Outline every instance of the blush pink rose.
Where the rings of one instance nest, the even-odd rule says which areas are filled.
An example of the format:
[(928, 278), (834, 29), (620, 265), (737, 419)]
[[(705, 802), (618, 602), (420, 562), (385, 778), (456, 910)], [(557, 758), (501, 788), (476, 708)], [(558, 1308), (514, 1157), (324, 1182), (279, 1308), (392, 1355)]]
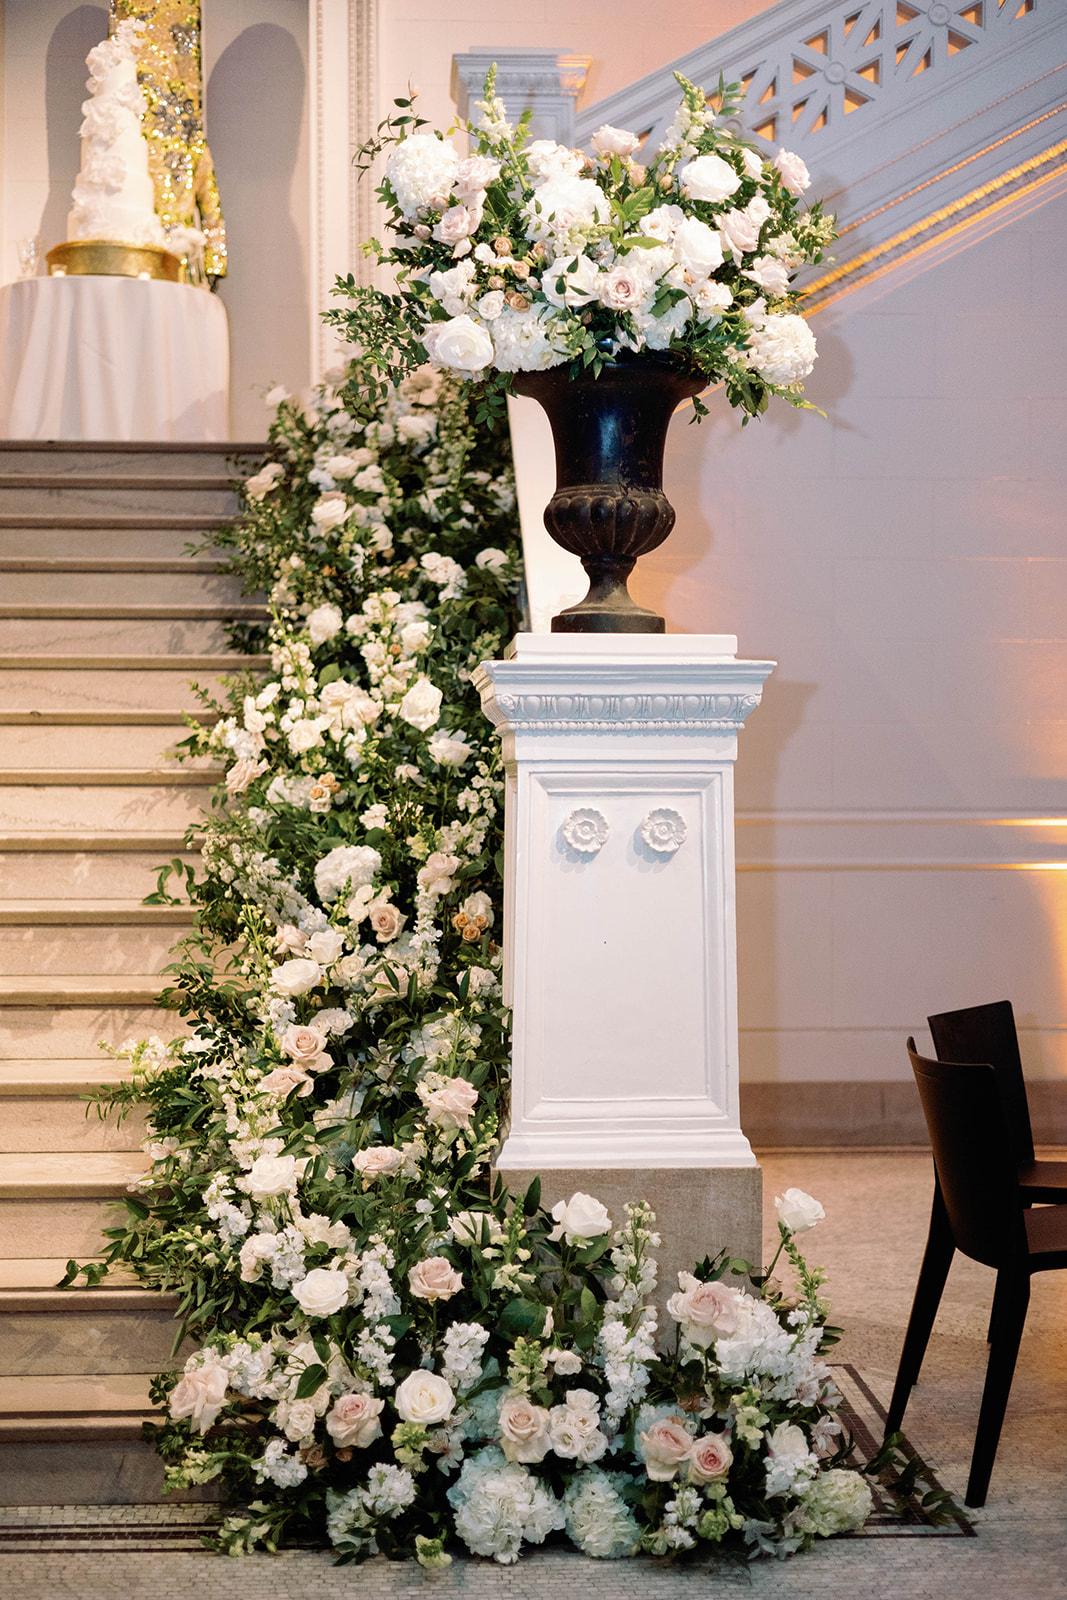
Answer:
[(286, 1029), (280, 1040), (281, 1047), (293, 1060), (301, 1062), (309, 1062), (321, 1055), (326, 1048), (328, 1040), (326, 1033), (317, 1026), (293, 1024)]
[(385, 1402), (365, 1393), (349, 1392), (338, 1397), (325, 1420), (327, 1430), (339, 1448), (366, 1448), (380, 1436), (381, 1429), (379, 1418)]
[(478, 1090), (465, 1078), (454, 1078), (443, 1086), (425, 1094), (424, 1103), (429, 1120), (441, 1129), (469, 1129), (471, 1113), (478, 1099)]
[(383, 1146), (367, 1147), (353, 1157), (353, 1165), (363, 1178), (365, 1185), (379, 1177), (391, 1175), (400, 1169), (403, 1163), (402, 1153), (393, 1147)]
[(423, 1260), (410, 1269), (408, 1276), (409, 1287), (414, 1297), (429, 1301), (449, 1299), (463, 1287), (462, 1277), (444, 1257), (431, 1257)]
[(293, 1066), (276, 1068), (261, 1079), (257, 1087), (259, 1093), (270, 1095), (279, 1099), (284, 1098), (300, 1085), (298, 1098), (304, 1098), (312, 1091), (313, 1083), (305, 1070), (294, 1064)]
[(793, 153), (780, 148), (773, 164), (781, 176), (783, 185), (791, 195), (798, 196), (810, 186), (810, 175), (804, 161)]
[(732, 1453), (724, 1435), (711, 1433), (693, 1442), (689, 1457), (688, 1468), (689, 1481), (702, 1484), (726, 1476), (732, 1463)]
[(703, 1283), (687, 1272), (679, 1272), (680, 1292), (671, 1296), (667, 1303), (667, 1310), (674, 1319), (682, 1324), (684, 1334), (691, 1344), (705, 1349), (719, 1336), (733, 1334), (739, 1321), (736, 1292), (720, 1282)]
[(222, 1366), (213, 1365), (200, 1367), (185, 1374), (174, 1387), (169, 1398), (170, 1415), (175, 1421), (189, 1416), (202, 1436), (212, 1426), (225, 1402), (228, 1385), (228, 1374)]
[(631, 311), (637, 309), (645, 299), (645, 292), (639, 277), (632, 269), (622, 264), (617, 264), (601, 277), (598, 287), (601, 304), (612, 310)]
[(682, 1462), (688, 1460), (693, 1442), (692, 1438), (682, 1424), (668, 1418), (654, 1423), (648, 1431), (640, 1434), (639, 1438), (648, 1476), (654, 1481), (666, 1482), (674, 1478)]
[(514, 1395), (505, 1400), (500, 1410), (499, 1420), (501, 1449), (509, 1461), (530, 1464), (542, 1461), (548, 1451), (550, 1442), (548, 1435), (550, 1415), (547, 1409), (530, 1403), (523, 1395)]
[(368, 918), (370, 926), (380, 943), (389, 943), (398, 936), (406, 918), (393, 903), (385, 901), (370, 905), (368, 912)]
[(244, 793), (254, 780), (267, 770), (268, 762), (240, 759), (226, 772), (225, 782), (227, 791), (231, 796)]

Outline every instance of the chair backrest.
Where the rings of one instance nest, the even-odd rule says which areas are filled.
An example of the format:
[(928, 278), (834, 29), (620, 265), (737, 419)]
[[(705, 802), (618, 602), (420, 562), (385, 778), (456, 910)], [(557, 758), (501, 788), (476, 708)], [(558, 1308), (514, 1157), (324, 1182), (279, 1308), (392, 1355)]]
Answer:
[(927, 1018), (937, 1058), (945, 1062), (992, 1065), (995, 1073), (1007, 1124), (1007, 1136), (1013, 1161), (1018, 1165), (1034, 1161), (1034, 1147), (1025, 1082), (1022, 1070), (1016, 1027), (1011, 1002), (1005, 1000), (933, 1015)]
[(1004, 1114), (993, 1067), (987, 1064), (949, 1063), (921, 1057), (909, 1038), (908, 1051), (930, 1137), (937, 1176), (956, 1247), (965, 1255), (996, 1268), (1025, 1247), (1025, 1227), (1015, 1165), (1006, 1143)]

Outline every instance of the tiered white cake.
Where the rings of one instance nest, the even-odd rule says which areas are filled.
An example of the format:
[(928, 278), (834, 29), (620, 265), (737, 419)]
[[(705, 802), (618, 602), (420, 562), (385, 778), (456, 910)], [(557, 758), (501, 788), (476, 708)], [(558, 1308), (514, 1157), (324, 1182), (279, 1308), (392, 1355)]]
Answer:
[(138, 25), (130, 20), (120, 24), (113, 35), (88, 53), (90, 99), (83, 104), (81, 168), (72, 193), (74, 204), (68, 219), (68, 241), (100, 240), (139, 246), (165, 247), (165, 234), (154, 209), (154, 190), (148, 167), (148, 149), (140, 123), (147, 103), (137, 81), (135, 46)]

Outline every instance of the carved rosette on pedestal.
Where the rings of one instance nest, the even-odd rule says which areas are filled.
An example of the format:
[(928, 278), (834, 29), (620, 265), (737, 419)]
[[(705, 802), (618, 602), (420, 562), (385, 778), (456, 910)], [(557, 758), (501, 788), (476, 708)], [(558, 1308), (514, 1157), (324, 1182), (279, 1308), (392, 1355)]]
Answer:
[(737, 661), (730, 636), (519, 635), (512, 660), (484, 663), (474, 676), (486, 713), (502, 734), (508, 781), (506, 826), (505, 993), (515, 1015), (511, 1128), (497, 1165), (506, 1179), (509, 1170), (754, 1167), (754, 1157), (739, 1124), (732, 777), (739, 733), (774, 663)]

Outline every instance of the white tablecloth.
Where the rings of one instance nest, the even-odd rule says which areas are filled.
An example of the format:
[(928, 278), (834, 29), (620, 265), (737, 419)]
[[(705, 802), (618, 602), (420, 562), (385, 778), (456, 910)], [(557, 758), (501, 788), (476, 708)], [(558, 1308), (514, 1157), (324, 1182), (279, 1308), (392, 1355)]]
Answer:
[(229, 355), (227, 318), (222, 302), (204, 290), (164, 281), (89, 275), (29, 279), (0, 287), (0, 437), (8, 439), (186, 441), (226, 441), (229, 437), (228, 410)]

